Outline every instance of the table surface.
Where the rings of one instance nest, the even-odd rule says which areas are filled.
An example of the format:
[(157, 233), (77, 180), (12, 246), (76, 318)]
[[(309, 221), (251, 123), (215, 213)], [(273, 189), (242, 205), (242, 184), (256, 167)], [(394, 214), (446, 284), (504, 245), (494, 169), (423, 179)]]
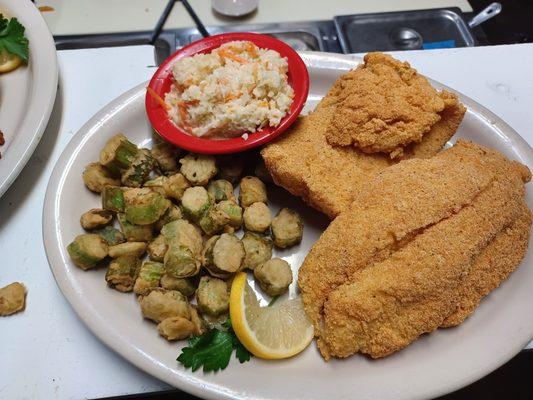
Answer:
[[(102, 344), (80, 321), (57, 287), (48, 265), (42, 241), (41, 216), (45, 192), (51, 171), (62, 150), (80, 127), (96, 112), (110, 101), (128, 89), (148, 79), (155, 70), (153, 48), (148, 45), (122, 48), (62, 51), (58, 53), (60, 71), (59, 88), (51, 119), (41, 142), (28, 164), (14, 184), (0, 200), (0, 248), (2, 255), (0, 266), (0, 287), (15, 281), (24, 282), (28, 289), (27, 307), (24, 312), (7, 318), (0, 318), (0, 399), (74, 399), (103, 397), (168, 389), (167, 385), (138, 370)], [(490, 109), (506, 121), (531, 144), (533, 140), (531, 105), (533, 101), (533, 44), (395, 53), (397, 58), (408, 61), (422, 73), (462, 92)]]

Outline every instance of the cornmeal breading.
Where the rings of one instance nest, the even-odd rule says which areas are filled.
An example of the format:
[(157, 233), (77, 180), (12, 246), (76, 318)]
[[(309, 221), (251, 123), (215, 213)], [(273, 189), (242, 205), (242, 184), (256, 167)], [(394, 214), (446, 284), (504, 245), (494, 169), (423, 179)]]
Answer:
[[(365, 188), (368, 181), (372, 176), (397, 162), (385, 154), (365, 154), (351, 146), (347, 147), (331, 146), (326, 139), (326, 131), (335, 113), (335, 107), (345, 89), (344, 78), (341, 76), (310, 115), (299, 118), (293, 126), (277, 140), (265, 147), (261, 152), (267, 168), (276, 184), (283, 187), (291, 193), (302, 198), (308, 204), (327, 215), (332, 219), (349, 206), (356, 195)], [(466, 109), (457, 100), (456, 95), (444, 94), (446, 108), (441, 112), (441, 118), (422, 139), (419, 143), (412, 144), (405, 149), (402, 159), (431, 157), (436, 154), (453, 135), (461, 122)], [(352, 79), (350, 84), (356, 84)]]
[(326, 130), (326, 138), (332, 146), (353, 146), (366, 153), (386, 152), (393, 158), (403, 155), (403, 148), (413, 142), (419, 142), (441, 118), (440, 113), (448, 106), (445, 102), (451, 100), (446, 92), (438, 93), (429, 83), (426, 78), (420, 75), (406, 62), (401, 62), (384, 53), (368, 53), (364, 58), (364, 63), (354, 70), (342, 77), (340, 93), (337, 97), (335, 116)]
[[(351, 207), (336, 218), (311, 250), (299, 271), (299, 282), (305, 308), (315, 327), (319, 347), (324, 357), (346, 357), (359, 351), (374, 357), (381, 357), (405, 347), (423, 333), (460, 322), (473, 311), (480, 299), (499, 284), (518, 264), (527, 246), (531, 217), (524, 201), (524, 182), (529, 181), (530, 175), (526, 167), (507, 160), (500, 154), (469, 142), (461, 142), (431, 159), (406, 161), (385, 170), (369, 181), (365, 189), (357, 195)], [(510, 258), (498, 250), (512, 239), (515, 257)]]

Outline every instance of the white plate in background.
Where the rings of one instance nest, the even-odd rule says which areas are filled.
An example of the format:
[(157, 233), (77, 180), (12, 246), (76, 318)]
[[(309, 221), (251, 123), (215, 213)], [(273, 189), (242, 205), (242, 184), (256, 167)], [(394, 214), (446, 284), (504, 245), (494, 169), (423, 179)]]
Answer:
[[(519, 269), (499, 288), (484, 299), (475, 314), (459, 327), (439, 330), (421, 338), (405, 349), (386, 358), (373, 361), (361, 355), (325, 363), (313, 344), (297, 357), (281, 361), (268, 361), (255, 358), (242, 365), (233, 358), (227, 369), (216, 374), (187, 371), (175, 361), (182, 344), (169, 343), (158, 335), (154, 324), (143, 319), (134, 295), (120, 293), (106, 287), (103, 270), (83, 271), (72, 264), (65, 249), (75, 236), (82, 232), (78, 219), (83, 212), (100, 204), (100, 198), (84, 188), (81, 175), (85, 165), (98, 159), (99, 152), (109, 138), (122, 131), (134, 142), (143, 146), (150, 145), (151, 131), (144, 110), (145, 83), (124, 94), (105, 107), (83, 126), (67, 146), (56, 165), (47, 189), (43, 218), (44, 241), (49, 263), (59, 287), (82, 320), (106, 344), (142, 370), (176, 387), (204, 398), (215, 399), (320, 399), (329, 398), (348, 399), (413, 400), (437, 397), (471, 383), (494, 370), (519, 352), (533, 337), (533, 318), (531, 314), (533, 295), (530, 285), (533, 280), (533, 253), (529, 251)], [(533, 151), (521, 137), (497, 116), (469, 98), (461, 95), (461, 101), (469, 108), (455, 138), (466, 138), (497, 149), (509, 157), (533, 167)], [(289, 206), (297, 209), (303, 216), (305, 228), (301, 245), (275, 254), (288, 260), (293, 268), (294, 275), (311, 246), (321, 234), (327, 223), (326, 219), (280, 188), (271, 192), (270, 201), (274, 208)], [(340, 74), (356, 65), (360, 61), (343, 55), (302, 53), (309, 70), (311, 83), (307, 109), (312, 109)], [(527, 203), (533, 209), (533, 192), (527, 188)], [(442, 88), (437, 82), (431, 81), (434, 86)]]
[(24, 65), (11, 72), (0, 75), (0, 130), (4, 133), (5, 143), (0, 149), (1, 156), (0, 163), (0, 198), (10, 186), (24, 167), (35, 149), (41, 138), (50, 116), (56, 96), (58, 76), (57, 57), (54, 40), (40, 12), (30, 0), (0, 0), (0, 12), (5, 13), (10, 17), (16, 17), (25, 28), (25, 34), (29, 41), (29, 65)]

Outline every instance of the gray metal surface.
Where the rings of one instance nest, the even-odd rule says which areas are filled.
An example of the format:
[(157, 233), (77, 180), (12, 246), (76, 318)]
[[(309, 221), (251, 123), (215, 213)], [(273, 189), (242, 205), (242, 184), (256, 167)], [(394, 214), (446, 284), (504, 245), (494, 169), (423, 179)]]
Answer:
[(333, 17), (338, 33), (340, 44), (344, 53), (352, 53), (372, 51), (387, 51), (421, 49), (426, 44), (431, 45), (445, 42), (448, 47), (467, 47), (476, 45), (476, 41), (462, 16), (460, 9), (456, 8), (383, 13), (342, 16)]

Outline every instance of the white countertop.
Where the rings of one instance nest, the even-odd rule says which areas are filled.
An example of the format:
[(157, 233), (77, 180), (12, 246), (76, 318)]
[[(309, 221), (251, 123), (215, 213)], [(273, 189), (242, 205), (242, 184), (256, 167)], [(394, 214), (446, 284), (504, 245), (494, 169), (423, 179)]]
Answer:
[[(241, 18), (227, 18), (212, 11), (210, 0), (189, 0), (190, 4), (205, 25), (226, 25), (240, 23), (265, 23), (332, 19), (333, 16), (366, 13), (450, 7), (455, 6), (466, 12), (473, 10), (467, 0), (334, 0), (261, 0), (256, 12)], [(54, 35), (89, 33), (101, 33), (152, 30), (167, 3), (161, 0), (36, 0), (37, 6), (52, 6), (55, 11), (42, 13)], [(166, 29), (194, 26), (193, 22), (179, 1), (175, 6), (165, 26)]]
[[(73, 135), (96, 111), (123, 92), (150, 77), (154, 70), (153, 49), (148, 46), (123, 48), (64, 51), (59, 52), (60, 77), (58, 95), (49, 125), (34, 155), (15, 183), (0, 200), (0, 287), (15, 281), (23, 281), (28, 289), (27, 309), (23, 312), (7, 318), (0, 318), (0, 399), (71, 399), (94, 398), (167, 389), (167, 385), (145, 374), (129, 364), (101, 343), (79, 320), (60, 292), (48, 267), (41, 236), (41, 215), (45, 190), (53, 167), (62, 150)], [(533, 101), (533, 44), (395, 53), (396, 57), (409, 61), (421, 72), (464, 93), (490, 109), (504, 119), (533, 145), (533, 114), (530, 109)]]

